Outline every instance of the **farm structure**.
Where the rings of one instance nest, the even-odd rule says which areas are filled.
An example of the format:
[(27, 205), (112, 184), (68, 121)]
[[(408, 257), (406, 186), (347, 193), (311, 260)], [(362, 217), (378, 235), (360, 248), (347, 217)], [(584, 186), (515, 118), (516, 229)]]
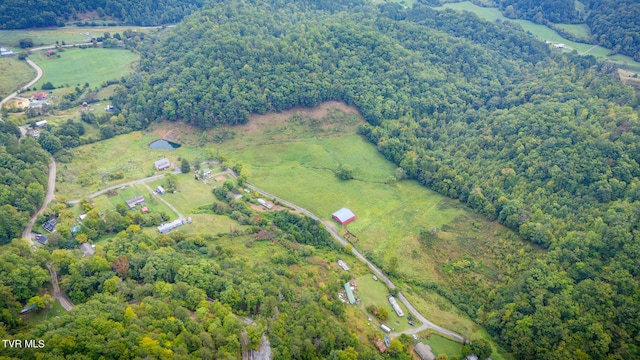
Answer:
[(349, 271), (349, 267), (347, 265), (343, 260), (339, 259), (337, 262), (339, 267), (340, 267), (345, 271)]
[(432, 351), (430, 346), (423, 343), (419, 343), (414, 346), (414, 350), (422, 360), (435, 360), (435, 356)]
[(138, 205), (141, 204), (141, 205), (145, 205), (146, 203), (143, 195), (137, 195), (139, 196), (135, 196), (135, 197), (125, 201), (128, 207), (132, 210)]
[(268, 202), (265, 200), (261, 198), (260, 198), (256, 200), (259, 201), (257, 202), (265, 208), (269, 210), (273, 208), (273, 205)]
[(35, 123), (36, 127), (40, 127), (41, 128), (47, 125), (47, 121), (45, 120), (40, 120)]
[(391, 328), (390, 328), (386, 325), (385, 324), (381, 324), (380, 327), (384, 332), (389, 333), (391, 332)]
[(393, 296), (389, 296), (389, 301), (391, 304), (394, 310), (400, 318), (404, 316), (404, 312), (403, 311), (400, 307), (397, 301)]
[(165, 194), (166, 192), (166, 191), (163, 187), (159, 185), (159, 186), (156, 187), (156, 192), (157, 192), (161, 194)]
[(346, 208), (342, 208), (332, 214), (332, 218), (342, 225), (345, 225), (355, 220), (355, 214), (350, 210)]
[(154, 162), (154, 166), (157, 171), (161, 171), (167, 169), (171, 166), (171, 162), (166, 158), (164, 158)]
[(355, 304), (356, 302), (356, 300), (352, 290), (349, 282), (348, 282), (344, 284), (345, 291), (347, 295), (348, 300), (350, 304)]
[(4, 47), (0, 47), (0, 56), (6, 57), (9, 56), (13, 56), (14, 54), (15, 53), (11, 50)]
[(181, 218), (173, 221), (169, 223), (162, 224), (157, 228), (160, 233), (162, 234), (166, 234), (170, 232), (172, 230), (176, 228), (185, 224), (189, 224), (192, 223), (191, 217), (190, 217), (186, 219)]

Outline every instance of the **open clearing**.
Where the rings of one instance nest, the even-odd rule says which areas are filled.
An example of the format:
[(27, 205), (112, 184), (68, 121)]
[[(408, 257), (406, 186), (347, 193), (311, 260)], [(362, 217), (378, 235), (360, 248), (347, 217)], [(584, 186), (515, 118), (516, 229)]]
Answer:
[(12, 57), (4, 58), (0, 58), (0, 98), (8, 95), (15, 91), (18, 88), (27, 83), (36, 76), (36, 71), (24, 61), (18, 60), (16, 56)]
[[(395, 332), (404, 331), (412, 327), (408, 323), (407, 315), (408, 315), (407, 309), (400, 303), (400, 305), (405, 315), (404, 317), (399, 317), (392, 307), (388, 299), (388, 290), (384, 283), (372, 279), (372, 274), (367, 274), (356, 279), (356, 296), (360, 298), (361, 302), (361, 307), (364, 311), (368, 305), (373, 305), (377, 308), (385, 308), (389, 314), (388, 320), (378, 323), (383, 323), (389, 326)], [(368, 316), (378, 321), (372, 314), (367, 313)], [(419, 322), (416, 322), (416, 326), (423, 325)]]
[(447, 354), (449, 358), (455, 357), (458, 358), (462, 358), (462, 345), (454, 341), (448, 339), (436, 334), (430, 334), (427, 339), (422, 342), (430, 346), (435, 356), (442, 354)]
[(130, 73), (132, 64), (139, 59), (139, 55), (126, 50), (116, 49), (86, 48), (88, 49), (75, 49), (58, 52), (54, 56), (49, 56), (43, 51), (33, 53), (30, 58), (44, 70), (44, 76), (35, 86), (39, 88), (46, 82), (50, 82), (55, 86), (73, 87), (87, 83), (94, 87), (99, 86), (107, 80), (117, 80)]
[[(510, 19), (502, 15), (498, 8), (481, 7), (467, 1), (455, 3), (447, 3), (441, 6), (433, 8), (439, 10), (447, 8), (462, 11), (469, 11), (486, 20), (493, 22), (498, 19), (502, 21), (508, 21), (520, 24), (524, 30), (529, 32), (540, 39), (556, 43), (562, 43), (582, 54), (588, 50), (588, 54), (613, 62), (628, 70), (636, 72), (640, 72), (640, 62), (636, 62), (629, 56), (622, 55), (606, 56), (611, 51), (603, 47), (585, 43), (575, 42), (565, 38), (549, 27), (526, 20), (514, 19)], [(584, 29), (580, 30), (579, 25), (568, 27), (564, 25), (562, 26), (568, 31), (581, 33), (584, 36)]]
[[(112, 35), (116, 33), (121, 33), (127, 29), (138, 32), (144, 32), (157, 31), (158, 28), (152, 27), (122, 26), (93, 26), (91, 27), (70, 27), (43, 29), (0, 30), (0, 43), (4, 46), (18, 47), (20, 39), (31, 38), (35, 47), (54, 44), (58, 41), (62, 44), (63, 40), (67, 44), (90, 42), (93, 37), (102, 37), (106, 31)], [(90, 34), (87, 37), (86, 33)]]

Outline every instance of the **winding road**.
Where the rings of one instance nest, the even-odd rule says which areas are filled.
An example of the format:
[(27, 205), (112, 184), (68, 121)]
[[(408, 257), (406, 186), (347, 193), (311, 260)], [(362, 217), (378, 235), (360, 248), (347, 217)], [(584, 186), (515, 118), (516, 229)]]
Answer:
[[(437, 325), (427, 319), (415, 309), (402, 293), (398, 292), (396, 296), (417, 319), (422, 322), (421, 326), (410, 329), (400, 333), (390, 333), (389, 337), (398, 337), (402, 334), (416, 334), (427, 329), (431, 329), (464, 343), (468, 341), (464, 337), (452, 331)], [(338, 242), (344, 246), (350, 243), (340, 236), (335, 230), (313, 213), (301, 207), (260, 189), (253, 185), (245, 182), (245, 186), (260, 194), (274, 199), (305, 214), (321, 223), (325, 228)], [(396, 289), (395, 284), (378, 268), (356, 249), (352, 247), (352, 253), (369, 267), (372, 272), (385, 282), (390, 289)], [(236, 178), (236, 174), (230, 169), (226, 170)]]
[[(30, 59), (26, 58), (26, 62), (36, 70), (37, 74), (35, 78), (33, 79), (19, 90), (20, 91), (32, 86), (41, 79), (44, 73), (42, 69), (34, 62)], [(4, 98), (0, 101), (0, 109), (5, 104), (16, 96), (17, 96), (18, 92), (19, 91), (16, 91)]]
[(48, 183), (45, 198), (43, 203), (36, 213), (33, 214), (29, 222), (25, 228), (22, 234), (22, 238), (28, 240), (31, 246), (33, 246), (32, 233), (33, 226), (34, 226), (38, 216), (42, 214), (54, 197), (55, 189), (56, 172), (57, 172), (56, 164), (55, 159), (51, 156), (51, 162), (49, 165)]

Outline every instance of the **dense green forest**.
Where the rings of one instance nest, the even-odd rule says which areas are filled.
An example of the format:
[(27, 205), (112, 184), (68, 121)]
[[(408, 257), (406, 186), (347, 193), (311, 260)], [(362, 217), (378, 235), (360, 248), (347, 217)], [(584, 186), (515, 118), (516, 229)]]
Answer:
[(29, 138), (18, 141), (20, 130), (13, 123), (0, 121), (0, 244), (6, 244), (14, 238), (21, 236), (22, 232), (30, 217), (43, 202), (47, 183), (47, 165), (49, 161), (49, 156), (40, 146), (36, 140)]
[[(0, 258), (2, 302), (3, 339), (42, 339), (47, 346), (41, 349), (0, 349), (0, 355), (23, 359), (54, 357), (129, 359), (138, 358), (237, 359), (242, 348), (258, 349), (263, 334), (267, 331), (275, 359), (307, 358), (360, 359), (376, 359), (381, 357), (367, 344), (362, 344), (345, 324), (345, 306), (337, 297), (338, 290), (350, 275), (330, 268), (323, 259), (334, 246), (325, 230), (315, 221), (278, 211), (267, 218), (256, 215), (262, 225), (251, 228), (248, 232), (263, 232), (271, 234), (267, 239), (242, 234), (186, 235), (179, 232), (154, 236), (144, 234), (139, 225), (132, 225), (112, 236), (107, 245), (98, 248), (94, 256), (79, 259), (72, 251), (51, 245), (32, 253), (24, 240), (16, 240), (4, 250)], [(24, 329), (16, 313), (21, 309), (20, 302), (39, 304), (38, 309), (45, 308), (52, 299), (37, 294), (40, 287), (48, 281), (47, 262), (61, 275), (60, 285), (77, 305), (72, 312)], [(244, 248), (267, 247), (270, 255), (248, 263), (227, 246), (234, 237), (245, 243)], [(408, 359), (408, 337), (402, 337), (398, 347), (387, 355), (395, 359)], [(325, 239), (313, 246), (302, 244), (312, 239)], [(247, 322), (242, 316), (256, 320)], [(291, 271), (293, 265), (301, 271)]]
[(621, 53), (633, 57), (635, 61), (640, 61), (640, 3), (634, 0), (586, 0), (589, 12), (586, 22), (590, 29), (596, 43), (608, 48), (613, 49), (613, 53)]
[(385, 155), (421, 183), (445, 195), (451, 196), (520, 233), (524, 238), (548, 250), (543, 260), (495, 288), (460, 286), (452, 300), (483, 325), (519, 358), (626, 358), (640, 356), (638, 317), (640, 313), (638, 222), (640, 193), (638, 98), (632, 89), (618, 82), (612, 67), (597, 65), (594, 58), (559, 54), (518, 30), (483, 22), (473, 15), (434, 11), (420, 4), (409, 10), (394, 4), (383, 4), (378, 9), (363, 7), (336, 14), (277, 2), (256, 5), (226, 4), (190, 16), (171, 33), (146, 50), (140, 64), (141, 74), (131, 78), (113, 97), (122, 120), (107, 125), (112, 133), (145, 126), (156, 119), (182, 120), (205, 128), (246, 122), (249, 112), (277, 111), (299, 105), (311, 106), (335, 98), (357, 106), (369, 124), (360, 130)]
[(573, 0), (546, 0), (542, 1), (528, 0), (501, 0), (498, 4), (504, 15), (511, 18), (519, 18), (531, 20), (537, 23), (553, 25), (548, 23), (586, 23), (591, 30), (592, 42), (612, 50), (613, 54), (621, 53), (633, 57), (636, 61), (640, 61), (640, 3), (635, 0), (586, 0), (581, 2), (585, 4), (585, 11), (578, 11)]
[(59, 26), (67, 22), (77, 22), (88, 12), (93, 12), (100, 18), (114, 18), (126, 24), (143, 26), (167, 24), (180, 21), (184, 16), (203, 6), (204, 0), (145, 0), (141, 1), (125, 0), (82, 0), (78, 1), (60, 0), (55, 0), (43, 2), (28, 2), (17, 0), (8, 0), (0, 3), (0, 29), (14, 29)]

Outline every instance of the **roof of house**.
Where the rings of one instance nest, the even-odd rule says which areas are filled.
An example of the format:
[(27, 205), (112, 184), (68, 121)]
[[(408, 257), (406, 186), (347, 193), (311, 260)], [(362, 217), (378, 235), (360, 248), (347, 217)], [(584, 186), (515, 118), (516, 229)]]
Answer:
[(145, 201), (144, 197), (143, 195), (139, 195), (135, 197), (127, 200), (126, 201), (127, 205), (131, 207), (136, 205), (140, 203)]
[(47, 240), (46, 235), (40, 234), (36, 234), (35, 237), (36, 241), (37, 241), (42, 244), (46, 244), (47, 242)]
[(154, 162), (154, 166), (157, 168), (169, 167), (171, 165), (170, 161), (166, 158), (164, 158)]
[(348, 282), (344, 284), (344, 287), (350, 304), (355, 304), (356, 301), (350, 285)]
[(336, 218), (341, 222), (344, 222), (356, 216), (355, 215), (351, 210), (350, 210), (346, 208), (343, 208), (333, 213), (332, 216)]
[(43, 224), (43, 228), (49, 232), (53, 232), (57, 224), (57, 220), (55, 219), (50, 219)]
[(377, 338), (375, 341), (375, 343), (378, 349), (381, 353), (385, 351), (386, 351), (386, 347), (380, 338)]
[(431, 349), (430, 346), (423, 343), (419, 343), (414, 346), (414, 348), (415, 352), (419, 355), (422, 360), (435, 360), (435, 357), (436, 358)]

